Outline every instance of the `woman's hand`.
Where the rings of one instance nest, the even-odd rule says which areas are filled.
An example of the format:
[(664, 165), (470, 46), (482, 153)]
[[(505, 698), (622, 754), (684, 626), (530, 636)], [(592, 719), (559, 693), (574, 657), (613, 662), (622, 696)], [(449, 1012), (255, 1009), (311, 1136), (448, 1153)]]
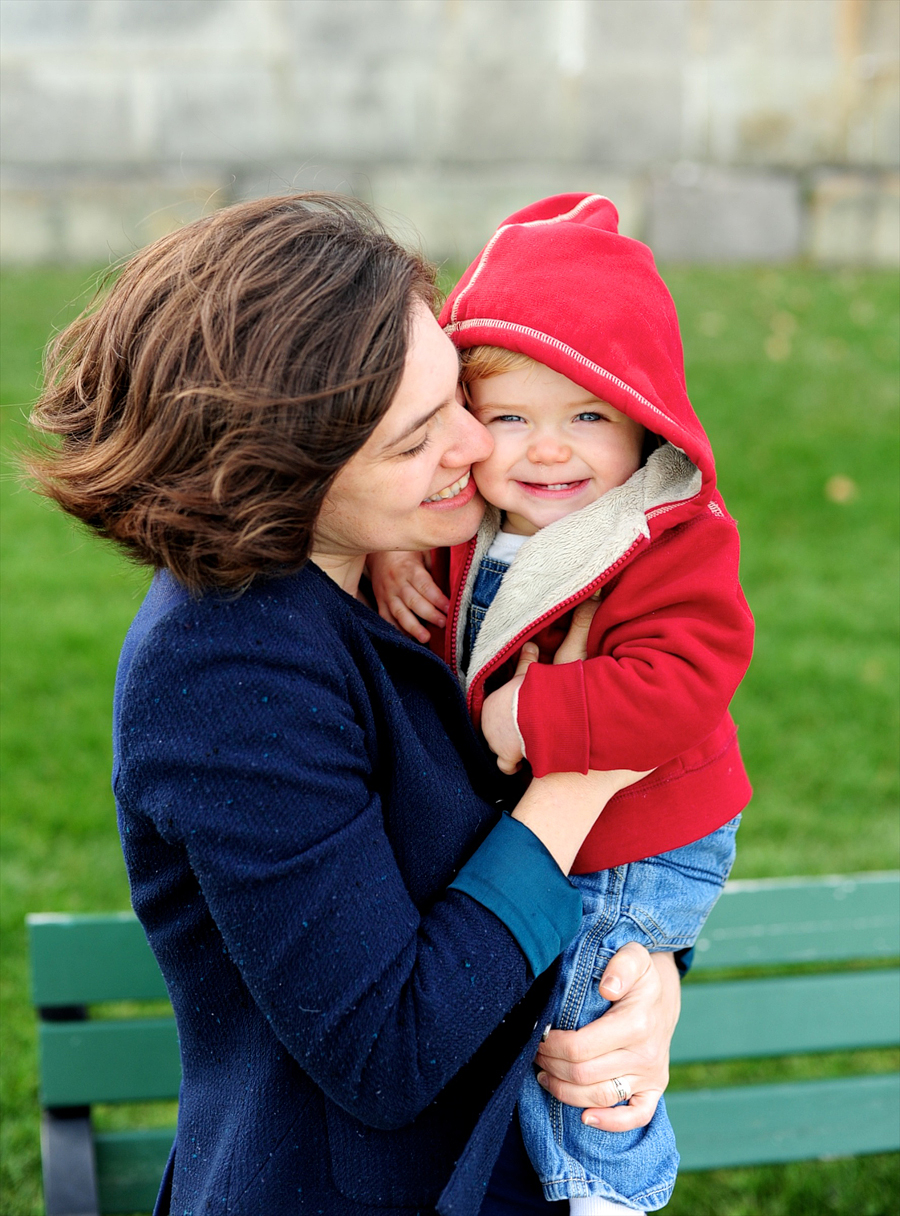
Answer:
[(367, 567), (381, 618), (423, 643), (428, 643), (430, 635), (421, 620), (426, 620), (439, 627), (445, 626), (449, 601), (432, 578), (426, 564), (426, 555), (421, 552), (386, 551), (367, 555)]
[[(600, 982), (600, 994), (614, 1003), (602, 1017), (575, 1031), (550, 1030), (537, 1052), (538, 1079), (548, 1092), (569, 1106), (584, 1107), (582, 1122), (609, 1131), (623, 1131), (647, 1125), (668, 1082), (669, 1047), (680, 1010), (680, 983), (672, 953), (650, 953), (638, 943), (628, 943), (612, 957)], [(615, 1105), (623, 1100), (623, 1092), (628, 1098), (628, 1105)]]
[(550, 773), (540, 778), (533, 779), (512, 813), (512, 817), (520, 821), (538, 837), (564, 873), (568, 874), (583, 842), (610, 799), (621, 790), (645, 777), (648, 773), (624, 770), (608, 771), (590, 771), (585, 774), (573, 772)]
[[(497, 757), (497, 764), (501, 771), (508, 774), (518, 771), (524, 758), (523, 740), (518, 728), (516, 712), (518, 693), (531, 663), (537, 661), (539, 653), (537, 645), (531, 642), (524, 644), (514, 676), (486, 698), (482, 708), (480, 726), (490, 749)], [(594, 614), (599, 604), (599, 597), (592, 597), (576, 607), (566, 636), (553, 658), (554, 666), (587, 658), (587, 640)]]

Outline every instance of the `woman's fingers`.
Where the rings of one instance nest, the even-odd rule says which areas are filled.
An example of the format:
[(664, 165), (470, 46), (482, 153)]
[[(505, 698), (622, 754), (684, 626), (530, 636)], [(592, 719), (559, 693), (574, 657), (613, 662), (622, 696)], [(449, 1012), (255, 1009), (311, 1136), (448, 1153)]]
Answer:
[(600, 981), (600, 995), (614, 1002), (620, 1002), (627, 997), (631, 998), (622, 1008), (626, 1016), (619, 1016), (616, 1004), (604, 1015), (578, 1030), (551, 1030), (540, 1046), (537, 1061), (559, 1061), (552, 1071), (570, 1080), (574, 1078), (573, 1068), (584, 1065), (599, 1069), (600, 1073), (584, 1074), (579, 1078), (582, 1084), (591, 1082), (598, 1075), (610, 1077), (616, 1073), (608, 1068), (605, 1057), (631, 1047), (647, 1036), (646, 1015), (658, 998), (659, 981), (649, 952), (640, 943), (630, 942), (625, 944), (608, 962)]
[(611, 1121), (606, 1117), (597, 1125), (609, 1130), (622, 1130), (647, 1123), (668, 1080), (668, 1048), (678, 1009), (679, 993), (672, 985), (678, 983), (671, 955), (652, 956), (638, 943), (628, 943), (610, 960), (601, 979), (601, 992), (615, 1000), (605, 1014), (575, 1031), (549, 1031), (534, 1060), (542, 1076), (545, 1089), (563, 1102), (592, 1109), (610, 1108), (627, 1096), (631, 1113), (619, 1114)]
[(639, 1076), (626, 1073), (614, 1074), (615, 1080), (610, 1077), (587, 1084), (581, 1084), (555, 1076), (545, 1070), (540, 1070), (537, 1075), (538, 1082), (546, 1091), (568, 1105), (587, 1107), (607, 1108), (631, 1098), (641, 1083)]
[(646, 1125), (652, 1117), (663, 1091), (661, 1087), (648, 1085), (639, 1074), (614, 1073), (613, 1077), (587, 1085), (576, 1084), (562, 1080), (545, 1071), (538, 1073), (538, 1083), (551, 1095), (567, 1105), (584, 1108), (581, 1121), (608, 1131), (623, 1131)]
[(629, 942), (622, 947), (608, 963), (599, 984), (600, 994), (608, 1000), (615, 1001), (621, 998), (646, 976), (652, 967), (651, 956), (644, 946), (635, 942)]
[[(586, 1089), (599, 1085), (613, 1077), (628, 1074), (637, 1076), (638, 1059), (634, 1053), (625, 1048), (604, 1052), (602, 1056), (579, 1059), (549, 1053), (542, 1047), (535, 1059), (535, 1066), (541, 1071), (545, 1071), (557, 1080), (582, 1089)], [(641, 1088), (640, 1083), (632, 1088)], [(562, 1034), (575, 1032), (553, 1032)], [(547, 1042), (552, 1044), (550, 1037)]]
[(603, 1130), (617, 1132), (631, 1130), (648, 1124), (655, 1113), (662, 1091), (658, 1090), (650, 1090), (634, 1094), (627, 1105), (618, 1105), (610, 1107), (594, 1107), (585, 1109), (582, 1115), (582, 1121), (590, 1126), (599, 1128)]
[(599, 606), (599, 598), (592, 597), (578, 605), (574, 611), (568, 632), (553, 658), (553, 664), (561, 664), (587, 659), (588, 636), (595, 612)]

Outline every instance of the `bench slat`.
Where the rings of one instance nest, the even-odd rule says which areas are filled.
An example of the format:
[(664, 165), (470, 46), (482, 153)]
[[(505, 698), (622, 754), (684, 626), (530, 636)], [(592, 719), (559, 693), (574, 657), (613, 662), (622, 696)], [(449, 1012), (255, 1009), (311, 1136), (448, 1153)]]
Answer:
[(97, 1133), (95, 1139), (100, 1210), (105, 1214), (149, 1211), (154, 1207), (162, 1176), (175, 1133), (174, 1128), (137, 1131)]
[(667, 1093), (666, 1104), (676, 1133), (682, 1170), (702, 1170), (838, 1156), (891, 1152), (900, 1149), (900, 1073), (790, 1084), (753, 1086), (730, 1089)]
[(695, 946), (694, 967), (700, 969), (803, 962), (894, 957), (900, 954), (900, 872), (805, 879), (736, 881), (727, 883)]
[(142, 927), (132, 912), (90, 915), (34, 914), (27, 916), (32, 974), (32, 1000), (36, 1006), (83, 1005), (112, 1001), (168, 999), (168, 993), (157, 963), (148, 944)]
[[(879, 1076), (667, 1094), (667, 1105), (676, 1133), (684, 1171), (711, 1169), (830, 1156), (894, 1151), (900, 1148), (900, 1074)], [(173, 1137), (174, 1128), (135, 1132), (99, 1133), (96, 1137), (98, 1179), (103, 1213), (130, 1212), (152, 1208)]]
[[(900, 1076), (879, 1075), (802, 1083), (677, 1092), (666, 1098), (678, 1136), (684, 1170), (698, 1170), (900, 1149)], [(683, 1018), (673, 1044), (673, 1060), (714, 1060), (888, 1045), (900, 1038), (900, 971), (870, 971), (685, 985)], [(695, 963), (697, 970), (773, 964), (883, 958), (900, 953), (900, 874), (868, 874), (833, 878), (729, 883), (698, 942)], [(181, 1078), (176, 1026), (171, 1018), (39, 1023), (43, 1104), (48, 1107), (176, 1099)], [(80, 1006), (115, 1001), (167, 999), (166, 987), (138, 920), (131, 913), (87, 915), (42, 914), (29, 916), (34, 1003), (41, 1007)], [(101, 1212), (110, 1214), (152, 1209), (174, 1130), (99, 1133), (95, 1138)]]
[(39, 1047), (41, 1062), (41, 1101), (44, 1106), (73, 1106), (104, 1102), (125, 1102), (175, 1099), (178, 1095), (181, 1072), (176, 1026), (173, 1017), (114, 1021), (42, 1022), (39, 1027)]
[(891, 970), (685, 985), (682, 995), (682, 1013), (672, 1044), (672, 1062), (723, 1060), (738, 1057), (773, 1056), (893, 1045), (900, 1040), (900, 970)]

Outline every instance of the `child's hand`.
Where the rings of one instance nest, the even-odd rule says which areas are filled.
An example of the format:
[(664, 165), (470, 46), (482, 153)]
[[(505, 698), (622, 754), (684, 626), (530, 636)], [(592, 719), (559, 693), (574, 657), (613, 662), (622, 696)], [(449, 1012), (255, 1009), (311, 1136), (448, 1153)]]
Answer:
[(486, 697), (482, 708), (481, 729), (491, 750), (497, 757), (497, 764), (501, 771), (507, 774), (515, 773), (520, 768), (524, 755), (523, 741), (517, 726), (516, 705), (519, 690), (531, 663), (537, 660), (539, 652), (536, 644), (528, 642), (523, 646), (514, 676), (505, 684)]
[[(524, 741), (517, 725), (517, 705), (518, 693), (531, 663), (537, 660), (539, 653), (537, 645), (530, 642), (523, 646), (514, 676), (505, 684), (486, 697), (482, 707), (481, 728), (489, 747), (497, 757), (497, 763), (502, 772), (509, 774), (517, 772), (524, 758)], [(554, 665), (586, 659), (588, 636), (593, 617), (599, 605), (599, 594), (578, 605), (574, 612), (568, 633), (553, 658)]]
[(429, 621), (440, 628), (446, 624), (446, 613), (449, 609), (449, 601), (434, 581), (426, 567), (424, 554), (420, 552), (380, 552), (368, 555), (367, 565), (380, 616), (420, 642), (427, 643), (431, 635), (418, 618)]

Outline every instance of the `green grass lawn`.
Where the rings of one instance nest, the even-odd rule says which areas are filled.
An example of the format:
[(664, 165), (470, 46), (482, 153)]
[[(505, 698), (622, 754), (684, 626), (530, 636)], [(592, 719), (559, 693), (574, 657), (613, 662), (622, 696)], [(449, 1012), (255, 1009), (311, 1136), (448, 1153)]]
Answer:
[[(742, 530), (744, 584), (758, 624), (756, 657), (733, 706), (756, 795), (740, 833), (737, 877), (886, 869), (897, 866), (898, 587), (898, 299), (894, 274), (758, 269), (692, 269), (667, 272), (682, 320), (690, 394), (717, 452), (721, 489)], [(7, 461), (2, 482), (3, 901), (2, 1200), (3, 1216), (35, 1216), (41, 1212), (33, 1020), (28, 1002), (23, 916), (31, 910), (97, 910), (126, 908), (128, 893), (109, 788), (111, 695), (117, 652), (148, 578), (23, 489)], [(897, 1158), (892, 1156), (732, 1171), (682, 1177), (668, 1211), (683, 1216), (803, 1216), (815, 1213), (892, 1216), (898, 1208)], [(41, 349), (48, 334), (74, 314), (89, 275), (82, 270), (7, 273), (2, 279), (2, 441), (5, 453), (24, 441), (23, 411), (36, 394)], [(833, 1071), (833, 1060), (743, 1065), (745, 1080)], [(889, 1067), (888, 1053), (868, 1053), (856, 1063), (861, 1071)], [(680, 1069), (678, 1084), (715, 1083), (717, 1072), (698, 1076)]]

